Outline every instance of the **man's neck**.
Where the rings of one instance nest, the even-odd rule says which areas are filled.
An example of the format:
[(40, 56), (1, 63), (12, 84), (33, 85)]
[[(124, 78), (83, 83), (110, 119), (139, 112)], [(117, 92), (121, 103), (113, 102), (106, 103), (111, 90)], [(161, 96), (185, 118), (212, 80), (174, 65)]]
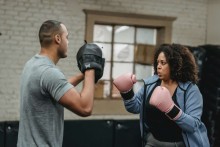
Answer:
[(55, 49), (49, 48), (41, 48), (40, 53), (38, 54), (45, 56), (46, 56), (53, 61), (55, 65), (58, 63), (59, 59), (59, 57), (57, 57), (57, 55), (55, 51)]

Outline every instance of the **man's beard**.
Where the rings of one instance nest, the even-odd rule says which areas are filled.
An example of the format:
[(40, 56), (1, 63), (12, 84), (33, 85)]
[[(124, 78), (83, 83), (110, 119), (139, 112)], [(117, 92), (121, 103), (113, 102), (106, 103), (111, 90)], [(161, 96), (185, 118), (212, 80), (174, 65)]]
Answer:
[(62, 58), (66, 58), (67, 56), (65, 52), (63, 52), (65, 51), (61, 49), (61, 48), (59, 48), (57, 53), (58, 57)]

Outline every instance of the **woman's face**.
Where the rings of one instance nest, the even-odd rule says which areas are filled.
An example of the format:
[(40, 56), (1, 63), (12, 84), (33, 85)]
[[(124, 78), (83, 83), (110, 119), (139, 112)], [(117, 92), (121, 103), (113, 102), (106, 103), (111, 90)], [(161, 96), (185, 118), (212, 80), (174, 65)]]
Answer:
[(168, 64), (164, 53), (162, 52), (158, 55), (157, 62), (157, 73), (160, 79), (165, 81), (170, 80), (170, 69), (169, 64)]

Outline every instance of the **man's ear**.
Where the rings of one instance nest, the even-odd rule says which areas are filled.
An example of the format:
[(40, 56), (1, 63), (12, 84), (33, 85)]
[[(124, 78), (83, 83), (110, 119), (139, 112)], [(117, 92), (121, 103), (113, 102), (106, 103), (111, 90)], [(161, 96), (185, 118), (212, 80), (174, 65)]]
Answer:
[(55, 42), (58, 44), (60, 44), (61, 40), (61, 36), (58, 34), (56, 34), (55, 37)]

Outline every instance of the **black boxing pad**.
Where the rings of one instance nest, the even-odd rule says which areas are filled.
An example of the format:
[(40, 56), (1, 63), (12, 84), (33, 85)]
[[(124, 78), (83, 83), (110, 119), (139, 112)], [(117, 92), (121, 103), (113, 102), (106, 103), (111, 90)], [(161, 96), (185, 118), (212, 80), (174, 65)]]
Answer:
[(98, 45), (90, 43), (87, 43), (83, 45), (79, 50), (77, 54), (77, 61), (84, 55), (95, 55), (102, 58), (102, 51)]
[(98, 45), (91, 43), (87, 43), (80, 47), (79, 51), (78, 51), (76, 56), (77, 60), (77, 64), (79, 68), (79, 70), (83, 73), (88, 69), (95, 69), (95, 84), (103, 75), (103, 73), (105, 60), (106, 59), (102, 58), (102, 51)]

